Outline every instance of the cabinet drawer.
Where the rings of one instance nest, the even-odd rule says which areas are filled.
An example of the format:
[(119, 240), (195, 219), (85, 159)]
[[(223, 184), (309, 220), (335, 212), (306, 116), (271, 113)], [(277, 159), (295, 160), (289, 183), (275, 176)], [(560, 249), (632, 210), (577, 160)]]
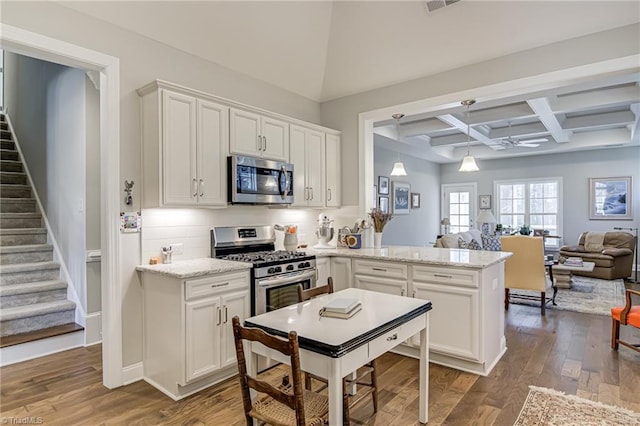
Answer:
[(413, 281), (448, 284), (460, 286), (477, 288), (479, 283), (478, 272), (470, 270), (449, 269), (425, 266), (413, 266), (412, 277)]
[(382, 277), (407, 279), (407, 264), (394, 263), (381, 261), (355, 260), (354, 273), (372, 275)]
[(249, 287), (249, 273), (245, 271), (209, 276), (203, 278), (193, 279), (185, 281), (185, 300), (191, 300), (232, 290)]
[(407, 323), (403, 324), (396, 328), (387, 332), (373, 340), (369, 343), (369, 355), (372, 357), (376, 357), (392, 349), (417, 333), (424, 328), (425, 321), (423, 314)]

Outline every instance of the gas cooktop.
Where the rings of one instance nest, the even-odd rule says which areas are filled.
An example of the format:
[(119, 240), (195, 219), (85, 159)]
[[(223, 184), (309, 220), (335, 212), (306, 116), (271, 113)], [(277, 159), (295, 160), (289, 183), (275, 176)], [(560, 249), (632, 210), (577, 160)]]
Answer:
[(247, 262), (251, 262), (255, 264), (301, 260), (309, 256), (305, 252), (280, 250), (276, 251), (275, 250), (271, 251), (265, 251), (229, 254), (218, 258), (225, 260)]

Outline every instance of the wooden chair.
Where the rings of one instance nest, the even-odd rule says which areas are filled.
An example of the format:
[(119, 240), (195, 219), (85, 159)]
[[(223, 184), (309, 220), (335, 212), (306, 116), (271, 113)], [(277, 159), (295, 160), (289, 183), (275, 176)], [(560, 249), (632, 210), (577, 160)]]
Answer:
[[(552, 299), (546, 297), (546, 290), (549, 284), (545, 271), (543, 238), (518, 235), (501, 237), (501, 241), (502, 251), (514, 253), (513, 255), (505, 261), (505, 310), (508, 310), (511, 297), (539, 301), (541, 309), (541, 315), (545, 315), (545, 310), (546, 304)], [(540, 297), (525, 295), (510, 295), (510, 289), (516, 289), (540, 292)]]
[(626, 303), (624, 307), (615, 307), (611, 309), (612, 323), (612, 337), (611, 346), (613, 350), (618, 350), (619, 344), (626, 346), (636, 351), (640, 352), (640, 344), (633, 344), (620, 340), (619, 336), (620, 330), (620, 325), (629, 325), (640, 329), (640, 305), (632, 306), (632, 294), (640, 297), (640, 291), (627, 289), (625, 294), (626, 296)]
[[(295, 331), (290, 331), (287, 341), (268, 334), (260, 329), (241, 327), (239, 317), (234, 316), (232, 320), (241, 390), (245, 415), (248, 426), (253, 425), (253, 418), (264, 424), (280, 426), (313, 426), (326, 424), (328, 416), (328, 400), (326, 396), (303, 389), (301, 378), (298, 339)], [(243, 340), (259, 342), (290, 357), (291, 367), (292, 384), (283, 382), (283, 386), (277, 387), (248, 374), (243, 346)], [(251, 400), (250, 389), (266, 395), (261, 397), (257, 396), (255, 401)]]
[[(355, 377), (349, 377), (343, 378), (343, 419), (344, 425), (350, 425), (350, 408), (356, 405), (366, 397), (371, 395), (373, 404), (374, 413), (377, 412), (378, 405), (377, 376), (376, 370), (377, 360), (375, 359), (361, 367)], [(302, 285), (298, 285), (298, 298), (299, 302), (303, 302), (315, 297), (327, 294), (333, 293), (333, 281), (332, 277), (328, 277), (328, 283), (325, 285), (304, 290)], [(305, 373), (305, 387), (308, 391), (312, 389), (312, 378), (323, 383), (323, 385), (314, 391), (318, 392), (328, 387), (325, 379), (316, 376), (309, 373)], [(353, 385), (365, 386), (365, 390), (353, 396), (349, 395), (346, 390)], [(369, 376), (369, 382), (362, 381), (367, 376)]]

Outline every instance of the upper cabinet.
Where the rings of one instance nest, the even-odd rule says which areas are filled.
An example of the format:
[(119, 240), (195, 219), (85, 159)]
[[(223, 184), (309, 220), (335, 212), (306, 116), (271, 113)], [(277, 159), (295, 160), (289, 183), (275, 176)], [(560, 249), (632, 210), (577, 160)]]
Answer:
[(298, 126), (291, 125), (290, 142), (290, 159), (294, 166), (294, 201), (293, 206), (316, 207), (325, 207), (324, 190), (325, 166), (325, 134), (318, 131)]
[(230, 114), (230, 140), (229, 151), (233, 154), (245, 155), (283, 161), (289, 161), (289, 124), (283, 121), (251, 112), (232, 108)]
[(226, 168), (225, 155), (228, 142), (228, 107), (178, 91), (159, 87), (145, 94), (142, 99), (143, 113), (143, 170), (144, 178), (143, 205), (147, 207), (170, 206), (196, 206), (217, 207), (226, 206), (225, 179), (221, 179), (222, 174)]
[(325, 137), (325, 157), (326, 161), (325, 176), (325, 185), (326, 191), (325, 198), (327, 207), (341, 207), (341, 157), (340, 153), (341, 149), (341, 139), (339, 135), (327, 133)]

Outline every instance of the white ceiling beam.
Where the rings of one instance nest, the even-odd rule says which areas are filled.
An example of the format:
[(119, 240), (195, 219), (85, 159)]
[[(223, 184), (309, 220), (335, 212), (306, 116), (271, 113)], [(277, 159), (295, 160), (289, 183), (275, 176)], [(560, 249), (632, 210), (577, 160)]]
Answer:
[[(526, 102), (522, 102), (518, 103), (512, 104), (502, 106), (484, 109), (479, 109), (475, 111), (471, 108), (469, 115), (469, 121), (471, 125), (476, 125), (500, 121), (504, 121), (506, 116), (513, 119), (535, 116), (534, 112)], [(480, 107), (476, 105), (476, 109)]]
[(548, 135), (549, 132), (543, 124), (539, 122), (530, 123), (519, 125), (512, 125), (510, 130), (508, 126), (492, 129), (489, 135), (492, 139), (504, 139), (509, 137), (518, 138), (525, 138), (538, 137)]
[(496, 149), (502, 145), (498, 142), (493, 140), (486, 135), (471, 127), (469, 129), (467, 124), (456, 117), (450, 114), (446, 114), (444, 115), (437, 116), (437, 118), (450, 125), (456, 128), (463, 133), (480, 142), (495, 149)]
[(568, 142), (570, 138), (570, 132), (565, 131), (553, 112), (548, 98), (537, 98), (526, 101), (531, 108), (539, 117), (539, 119), (548, 130), (557, 143), (561, 143)]
[(416, 121), (400, 125), (401, 130), (400, 131), (401, 135), (405, 137), (409, 137), (413, 136), (424, 135), (431, 133), (444, 131), (452, 129), (450, 126), (437, 119), (434, 118), (426, 120)]
[(636, 84), (630, 84), (625, 86), (591, 91), (567, 95), (560, 95), (550, 103), (555, 113), (562, 112), (569, 112), (579, 110), (587, 110), (591, 109), (624, 105), (635, 102), (640, 98), (640, 87)]
[(568, 130), (583, 129), (588, 129), (602, 127), (623, 127), (632, 123), (637, 119), (631, 111), (620, 111), (620, 112), (616, 112), (596, 114), (592, 114), (566, 118), (563, 124), (564, 129)]
[(635, 103), (630, 106), (631, 111), (635, 114), (635, 120), (630, 127), (631, 137), (632, 142), (636, 142), (636, 143), (640, 142), (640, 103)]

